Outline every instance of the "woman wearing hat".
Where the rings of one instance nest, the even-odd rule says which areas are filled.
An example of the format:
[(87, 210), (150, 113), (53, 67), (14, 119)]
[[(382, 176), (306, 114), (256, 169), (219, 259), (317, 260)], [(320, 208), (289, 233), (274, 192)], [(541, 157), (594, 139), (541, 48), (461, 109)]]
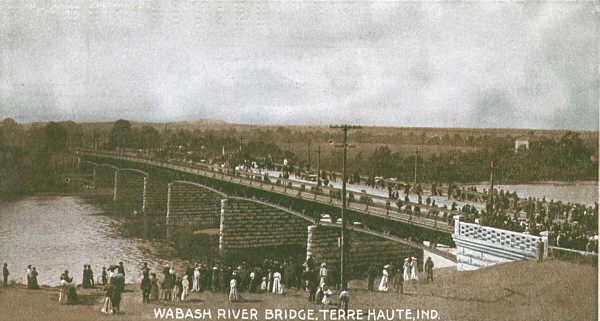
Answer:
[(232, 277), (230, 281), (230, 285), (229, 300), (231, 302), (235, 302), (239, 300), (237, 285), (236, 272), (233, 272)]
[(410, 279), (410, 268), (411, 268), (409, 259), (407, 256), (404, 261), (403, 267), (404, 273), (403, 271), (404, 277), (404, 281), (409, 281)]
[(387, 263), (384, 267), (382, 274), (382, 276), (378, 290), (380, 291), (386, 292), (390, 289), (388, 288), (389, 274), (388, 270), (390, 267), (389, 263), (388, 265)]
[(281, 294), (283, 294), (283, 290), (281, 282), (281, 273), (278, 271), (276, 271), (273, 275), (273, 284), (272, 293), (276, 295)]
[(411, 271), (411, 275), (410, 276), (411, 280), (418, 280), (417, 265), (417, 259), (414, 257), (412, 257), (412, 260), (410, 264)]
[(321, 267), (319, 273), (320, 279), (319, 286), (322, 287), (325, 285), (326, 285), (328, 270), (327, 272), (326, 262), (321, 263)]

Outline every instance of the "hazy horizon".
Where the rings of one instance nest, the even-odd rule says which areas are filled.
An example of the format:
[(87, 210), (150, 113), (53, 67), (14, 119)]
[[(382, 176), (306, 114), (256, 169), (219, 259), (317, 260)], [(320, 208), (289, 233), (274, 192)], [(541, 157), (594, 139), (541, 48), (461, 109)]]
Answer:
[(596, 2), (401, 2), (379, 1), (286, 3), (253, 1), (211, 2), (186, 1), (162, 3), (157, 1), (58, 1), (27, 0), (0, 3), (0, 48), (0, 118), (10, 117), (19, 122), (53, 121), (100, 122), (122, 119), (143, 122), (165, 122), (213, 119), (241, 125), (291, 125), (310, 126), (345, 123), (384, 127), (487, 128), (579, 130), (598, 131), (600, 84), (597, 69), (600, 60), (598, 6)]

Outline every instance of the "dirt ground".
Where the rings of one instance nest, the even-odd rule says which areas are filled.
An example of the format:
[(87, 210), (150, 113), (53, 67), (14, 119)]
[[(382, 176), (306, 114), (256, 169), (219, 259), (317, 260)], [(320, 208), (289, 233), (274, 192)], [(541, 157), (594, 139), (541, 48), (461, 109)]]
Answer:
[[(477, 271), (457, 272), (452, 268), (436, 270), (434, 282), (427, 284), (422, 280), (415, 284), (405, 284), (405, 295), (366, 291), (366, 281), (353, 281), (350, 285), (350, 310), (363, 310), (362, 320), (428, 320), (437, 314), (436, 320), (598, 320), (598, 271), (596, 267), (553, 260), (541, 264), (531, 261), (508, 263)], [(57, 304), (58, 290), (54, 288), (45, 288), (38, 290), (28, 290), (18, 286), (7, 289), (0, 289), (0, 320), (156, 320), (154, 308), (171, 308), (174, 314), (172, 319), (178, 319), (175, 308), (181, 308), (184, 314), (189, 309), (210, 309), (212, 320), (242, 320), (241, 316), (237, 318), (233, 317), (219, 318), (217, 309), (257, 309), (257, 320), (265, 320), (267, 309), (313, 309), (318, 320), (334, 320), (330, 314), (326, 317), (318, 311), (326, 307), (306, 302), (306, 293), (292, 289), (282, 296), (242, 293), (243, 302), (229, 303), (224, 293), (210, 293), (192, 294), (189, 301), (182, 303), (158, 302), (144, 305), (141, 301), (141, 293), (136, 285), (128, 285), (121, 304), (122, 313), (117, 315), (106, 315), (99, 312), (103, 298), (101, 289), (87, 290), (77, 289), (82, 301), (77, 305), (61, 305)], [(410, 309), (412, 314), (408, 319), (404, 310), (402, 316), (391, 316), (391, 309)], [(429, 312), (429, 318), (421, 312), (417, 316), (417, 310)], [(370, 309), (375, 310), (376, 315), (367, 315)], [(289, 316), (278, 320), (293, 320)], [(390, 318), (384, 316), (386, 311)], [(334, 309), (335, 305), (326, 308)]]

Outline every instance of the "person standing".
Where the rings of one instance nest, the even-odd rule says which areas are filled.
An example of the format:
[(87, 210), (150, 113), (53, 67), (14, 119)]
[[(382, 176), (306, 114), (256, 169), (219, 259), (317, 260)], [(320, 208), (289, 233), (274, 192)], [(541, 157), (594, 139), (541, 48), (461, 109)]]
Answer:
[(158, 300), (159, 296), (159, 291), (158, 280), (155, 273), (153, 273), (152, 272), (150, 282), (151, 280), (151, 285), (150, 300), (154, 301)]
[(185, 301), (188, 295), (189, 289), (189, 284), (188, 275), (184, 275), (182, 281), (182, 288), (181, 301)]
[(88, 266), (88, 274), (89, 284), (91, 288), (94, 288), (95, 284), (93, 272), (89, 263)]
[(321, 303), (326, 306), (329, 305), (330, 301), (330, 296), (334, 293), (327, 287), (329, 286), (325, 285), (322, 288), (322, 298)]
[(108, 277), (106, 269), (106, 267), (103, 267), (102, 270), (102, 285), (105, 286), (108, 282)]
[(82, 284), (82, 288), (88, 288), (90, 287), (89, 280), (88, 269), (86, 264), (84, 264), (83, 267), (83, 275)]
[(340, 292), (339, 298), (340, 304), (340, 308), (347, 314), (349, 303), (349, 294), (347, 290), (344, 290)]
[(34, 289), (39, 289), (39, 287), (37, 279), (38, 273), (35, 267), (32, 268), (31, 277), (31, 288)]
[(101, 309), (101, 312), (106, 314), (110, 314), (114, 313), (111, 299), (112, 297), (112, 292), (114, 288), (115, 287), (111, 284), (106, 284), (105, 287), (104, 291), (105, 296), (104, 303)]
[[(113, 285), (113, 288), (111, 298), (114, 313), (116, 314), (120, 312), (121, 293), (123, 292), (125, 282), (124, 275), (120, 273), (116, 273), (111, 277), (109, 282)], [(117, 270), (120, 271), (120, 269)]]
[(192, 292), (200, 292), (200, 277), (201, 275), (199, 266), (198, 265), (194, 268), (193, 273), (193, 280), (192, 285), (193, 283)]
[(328, 272), (326, 264), (326, 262), (323, 262), (319, 271), (319, 275), (320, 279), (319, 283), (319, 287), (322, 287), (327, 284), (327, 278)]
[(125, 270), (123, 262), (119, 262), (118, 269), (119, 274), (121, 274), (124, 280), (125, 278)]
[(404, 281), (409, 281), (410, 279), (410, 264), (408, 256), (407, 258), (405, 258), (403, 266), (403, 273)]
[(396, 293), (399, 294), (403, 294), (403, 286), (404, 280), (402, 267), (397, 267), (394, 274), (393, 279), (393, 285)]
[(417, 259), (414, 257), (412, 257), (412, 260), (410, 264), (411, 274), (410, 276), (411, 280), (418, 280), (418, 274), (417, 267), (418, 269), (417, 263)]
[(171, 300), (174, 302), (178, 302), (180, 298), (180, 280), (176, 275), (174, 272), (172, 275), (172, 283)]
[(9, 271), (7, 265), (7, 263), (4, 263), (3, 268), (3, 287), (6, 288), (8, 287), (8, 281)]
[(31, 271), (32, 273), (31, 265), (28, 265), (26, 271), (26, 286), (29, 290), (31, 287)]
[(433, 270), (434, 264), (430, 257), (428, 257), (425, 264), (425, 268), (427, 276), (427, 280), (429, 283), (429, 281), (433, 282)]
[(375, 264), (371, 264), (368, 269), (367, 274), (368, 272), (368, 290), (372, 292), (373, 290), (374, 292), (374, 284), (377, 273), (377, 269)]
[(388, 286), (389, 278), (389, 274), (388, 270), (390, 267), (389, 263), (388, 265), (387, 263), (384, 267), (382, 274), (382, 277), (379, 286), (378, 290), (383, 292), (387, 292), (389, 290)]
[(144, 270), (143, 277), (141, 283), (141, 287), (143, 298), (143, 303), (148, 303), (150, 298), (150, 293), (152, 288), (152, 284), (149, 278), (148, 277), (148, 273)]
[(229, 301), (231, 302), (235, 302), (239, 300), (238, 292), (237, 287), (237, 281), (235, 277), (235, 275), (234, 274), (230, 281)]
[(273, 275), (273, 284), (272, 293), (276, 295), (284, 293), (283, 292), (281, 282), (282, 275), (281, 274), (279, 271), (276, 271)]

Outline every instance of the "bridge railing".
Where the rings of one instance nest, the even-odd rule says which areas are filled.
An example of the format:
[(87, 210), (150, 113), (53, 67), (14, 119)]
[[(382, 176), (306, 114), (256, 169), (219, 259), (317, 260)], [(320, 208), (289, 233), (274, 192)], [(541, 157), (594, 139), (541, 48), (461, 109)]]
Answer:
[(590, 264), (597, 267), (598, 261), (598, 252), (593, 252), (577, 250), (565, 248), (554, 246), (549, 246), (548, 256), (554, 258), (561, 260), (578, 263)]
[(532, 235), (505, 230), (471, 223), (461, 222), (459, 216), (454, 217), (455, 222), (453, 238), (458, 239), (468, 239), (492, 245), (523, 254), (530, 257), (538, 257), (538, 245), (540, 241), (544, 243), (544, 256), (548, 256), (548, 240), (547, 236), (540, 237)]
[[(222, 171), (217, 173), (212, 167), (208, 167), (209, 169), (189, 167), (189, 164), (178, 165), (170, 162), (160, 161), (136, 157), (120, 155), (114, 152), (100, 151), (83, 151), (87, 154), (102, 156), (106, 156), (117, 159), (139, 162), (151, 165), (158, 166), (189, 173), (193, 173), (244, 185), (248, 185), (265, 190), (282, 194), (288, 196), (291, 194), (296, 197), (321, 203), (330, 205), (334, 204), (337, 205), (341, 204), (341, 200), (334, 200), (330, 197), (323, 195), (316, 195), (313, 193), (292, 188), (277, 186), (276, 184), (264, 182), (257, 184), (253, 184), (252, 178), (231, 175)], [(434, 219), (422, 216), (403, 213), (399, 211), (383, 208), (379, 206), (372, 206), (366, 207), (360, 203), (352, 202), (348, 204), (348, 208), (352, 210), (407, 223), (414, 225), (445, 232), (451, 232), (452, 228), (448, 223), (440, 219)]]

